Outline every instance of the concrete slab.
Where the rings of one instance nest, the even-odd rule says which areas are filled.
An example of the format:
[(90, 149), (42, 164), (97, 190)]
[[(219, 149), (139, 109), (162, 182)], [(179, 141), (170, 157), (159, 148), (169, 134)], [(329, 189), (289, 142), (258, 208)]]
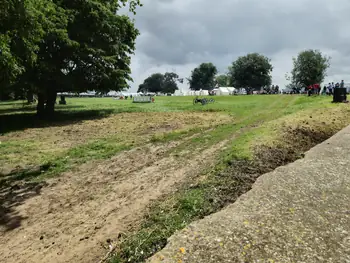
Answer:
[(350, 125), (331, 138), (307, 152), (304, 158), (260, 177), (254, 185), (252, 190), (242, 196), (233, 204), (219, 212), (193, 223), (188, 227), (172, 236), (167, 246), (160, 252), (148, 260), (148, 262), (189, 262), (193, 263), (242, 262), (303, 262), (307, 263), (332, 262), (350, 262)]

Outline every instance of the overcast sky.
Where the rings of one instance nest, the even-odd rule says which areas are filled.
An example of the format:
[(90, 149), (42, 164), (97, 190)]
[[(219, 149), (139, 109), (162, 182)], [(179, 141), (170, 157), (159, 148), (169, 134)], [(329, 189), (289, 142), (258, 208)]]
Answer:
[[(228, 66), (239, 56), (254, 52), (262, 53), (270, 58), (274, 67), (273, 74), (273, 84), (277, 84), (281, 87), (288, 83), (285, 79), (286, 72), (290, 72), (292, 65), (292, 57), (297, 55), (299, 51), (306, 49), (318, 49), (332, 57), (331, 64), (326, 81), (341, 81), (350, 82), (350, 0), (220, 0), (141, 0), (145, 6), (138, 8), (135, 18), (137, 27), (141, 34), (137, 40), (136, 54), (132, 59), (132, 76), (134, 80), (131, 91), (135, 91), (145, 78), (156, 72), (174, 71), (183, 78), (189, 77), (193, 68), (204, 62), (211, 62), (216, 65), (220, 73), (225, 73)], [(188, 85), (184, 83), (181, 88), (186, 89)]]

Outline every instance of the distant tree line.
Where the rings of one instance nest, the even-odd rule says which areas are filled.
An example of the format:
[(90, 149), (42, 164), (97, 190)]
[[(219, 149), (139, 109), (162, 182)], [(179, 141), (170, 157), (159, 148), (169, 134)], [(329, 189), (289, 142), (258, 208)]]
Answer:
[[(227, 72), (219, 75), (216, 66), (212, 63), (203, 63), (191, 71), (191, 76), (187, 79), (190, 90), (211, 90), (218, 86), (224, 87), (229, 86), (245, 89), (249, 95), (254, 91), (263, 89), (266, 93), (276, 93), (279, 87), (272, 85), (272, 74), (273, 67), (269, 58), (261, 54), (255, 53), (251, 53), (244, 56), (238, 57), (228, 68)], [(330, 57), (325, 56), (318, 50), (311, 49), (300, 52), (296, 58), (293, 58), (293, 67), (291, 75), (287, 74), (286, 77), (290, 82), (287, 87), (297, 91), (312, 84), (323, 82), (326, 76), (327, 70), (330, 65)], [(147, 78), (139, 87), (139, 92), (173, 93), (178, 89), (177, 85), (179, 78), (178, 74), (173, 73), (155, 73)]]

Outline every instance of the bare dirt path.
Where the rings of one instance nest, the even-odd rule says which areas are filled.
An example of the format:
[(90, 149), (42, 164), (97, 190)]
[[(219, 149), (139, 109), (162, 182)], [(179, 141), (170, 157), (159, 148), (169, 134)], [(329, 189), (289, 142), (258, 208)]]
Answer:
[(99, 163), (91, 163), (84, 165), (75, 171), (64, 174), (59, 178), (49, 180), (47, 186), (42, 188), (40, 194), (26, 200), (20, 205), (13, 208), (16, 215), (22, 219), (19, 226), (10, 230), (0, 225), (0, 258), (3, 263), (31, 263), (52, 262), (56, 263), (73, 262), (80, 263), (97, 262), (106, 254), (108, 246), (107, 239), (115, 240), (119, 234), (136, 227), (142, 216), (147, 211), (147, 207), (156, 199), (175, 190), (182, 184), (194, 176), (200, 175), (201, 171), (212, 164), (210, 160), (215, 161), (216, 154), (223, 148), (227, 140), (199, 152), (191, 157), (170, 155), (166, 153), (184, 141), (178, 141), (159, 146), (149, 145), (122, 153), (112, 159)]

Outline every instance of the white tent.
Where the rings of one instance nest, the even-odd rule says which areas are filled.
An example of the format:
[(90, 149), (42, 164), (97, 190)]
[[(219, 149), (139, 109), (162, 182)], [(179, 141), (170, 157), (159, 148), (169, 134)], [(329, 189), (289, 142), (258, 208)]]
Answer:
[(230, 92), (227, 87), (219, 87), (217, 93), (215, 94), (223, 96), (224, 95), (230, 95)]
[(192, 96), (199, 96), (200, 94), (200, 92), (199, 91), (195, 91), (191, 90), (189, 91), (188, 91), (187, 95)]
[(229, 91), (230, 95), (233, 95), (236, 90), (234, 87), (227, 87), (227, 88)]
[(184, 96), (184, 92), (183, 94), (182, 90), (175, 90), (174, 96)]
[(209, 95), (209, 94), (208, 90), (200, 90), (199, 93), (200, 96), (204, 96)]

